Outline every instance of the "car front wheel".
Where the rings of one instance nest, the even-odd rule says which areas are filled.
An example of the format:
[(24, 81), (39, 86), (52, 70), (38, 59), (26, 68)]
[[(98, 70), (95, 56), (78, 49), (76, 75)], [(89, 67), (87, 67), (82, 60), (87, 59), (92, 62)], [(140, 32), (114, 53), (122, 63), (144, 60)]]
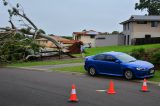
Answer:
[(94, 76), (96, 75), (96, 69), (92, 67), (90, 67), (88, 71), (89, 75)]
[(134, 76), (132, 71), (128, 70), (126, 70), (124, 74), (125, 78), (128, 80), (134, 79), (133, 78)]

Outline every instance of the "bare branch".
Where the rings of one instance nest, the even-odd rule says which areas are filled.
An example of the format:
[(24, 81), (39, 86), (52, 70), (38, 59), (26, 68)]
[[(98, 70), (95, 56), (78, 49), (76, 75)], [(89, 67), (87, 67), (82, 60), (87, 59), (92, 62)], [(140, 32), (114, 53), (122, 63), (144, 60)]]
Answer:
[(16, 28), (11, 19), (10, 18), (9, 23), (10, 23), (12, 28), (15, 29), (16, 29)]
[(28, 21), (35, 29), (36, 30), (38, 30), (37, 26), (24, 14), (23, 15), (18, 12), (17, 11), (17, 15), (21, 16), (22, 17)]
[[(38, 36), (42, 38), (45, 38), (52, 42), (56, 45), (58, 49), (62, 49), (62, 46), (57, 42), (59, 41), (57, 41), (51, 37), (45, 34), (39, 33), (38, 32)], [(28, 35), (33, 35), (34, 37), (35, 33), (35, 32), (28, 31), (27, 29), (23, 29), (22, 31), (22, 29), (18, 29), (6, 28), (0, 28), (1, 29), (2, 29), (6, 31), (16, 31), (21, 32)]]

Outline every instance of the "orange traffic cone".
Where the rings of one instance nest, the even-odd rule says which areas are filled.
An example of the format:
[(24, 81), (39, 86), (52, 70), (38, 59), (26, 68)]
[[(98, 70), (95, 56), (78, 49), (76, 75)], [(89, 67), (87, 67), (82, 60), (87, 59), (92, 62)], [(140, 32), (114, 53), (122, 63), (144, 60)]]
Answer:
[(143, 84), (141, 90), (143, 92), (148, 92), (147, 81), (148, 80), (144, 79)]
[(72, 85), (72, 89), (71, 94), (69, 100), (71, 102), (78, 102), (77, 96), (76, 93), (76, 87), (73, 83)]
[(114, 89), (114, 82), (112, 81), (110, 81), (109, 88), (107, 91), (108, 94), (115, 94), (116, 93)]

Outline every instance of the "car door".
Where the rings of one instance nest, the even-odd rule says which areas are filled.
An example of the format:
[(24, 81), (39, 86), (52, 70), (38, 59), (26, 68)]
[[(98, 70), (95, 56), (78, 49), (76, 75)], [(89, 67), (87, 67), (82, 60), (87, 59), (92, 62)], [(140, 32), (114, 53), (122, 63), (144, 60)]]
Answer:
[(96, 68), (97, 71), (99, 71), (97, 72), (101, 74), (105, 72), (106, 73), (108, 73), (109, 70), (107, 70), (105, 65), (107, 64), (105, 60), (105, 54), (98, 54), (100, 55), (96, 55), (94, 59), (94, 64)]
[(104, 65), (103, 73), (114, 74), (115, 75), (116, 74), (117, 75), (122, 74), (121, 65), (121, 64), (116, 62), (117, 59), (114, 57), (110, 55), (105, 55), (105, 57), (104, 61), (105, 61), (103, 65)]

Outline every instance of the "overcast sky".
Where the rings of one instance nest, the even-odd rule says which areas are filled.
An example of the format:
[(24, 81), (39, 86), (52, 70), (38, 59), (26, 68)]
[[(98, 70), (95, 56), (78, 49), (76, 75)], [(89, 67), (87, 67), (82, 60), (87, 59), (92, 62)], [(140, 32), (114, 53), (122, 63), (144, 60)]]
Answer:
[[(143, 15), (147, 12), (143, 11), (134, 10), (134, 4), (140, 0), (10, 0), (10, 1), (13, 5), (17, 3), (20, 3), (23, 7), (28, 17), (40, 28), (41, 28), (47, 32), (45, 33), (51, 34), (62, 35), (60, 36), (68, 35), (72, 35), (72, 32), (78, 31), (82, 31), (83, 29), (90, 30), (95, 30), (101, 32), (111, 32), (115, 30), (120, 31), (122, 31), (122, 27), (119, 23), (127, 19), (132, 15)], [(7, 8), (2, 5), (2, 0), (0, 0), (0, 27), (9, 25), (8, 21), (8, 17)]]

